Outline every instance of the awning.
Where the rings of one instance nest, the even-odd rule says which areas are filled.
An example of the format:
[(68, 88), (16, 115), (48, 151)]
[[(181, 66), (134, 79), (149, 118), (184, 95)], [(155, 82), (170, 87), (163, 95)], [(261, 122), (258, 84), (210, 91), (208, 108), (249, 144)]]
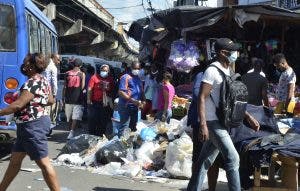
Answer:
[[(210, 37), (227, 36), (229, 37), (234, 36), (241, 37), (241, 34), (235, 34), (247, 30), (243, 26), (253, 22), (257, 23), (271, 25), (279, 27), (296, 26), (300, 25), (300, 14), (292, 11), (268, 5), (246, 5), (242, 6), (232, 6), (228, 7), (212, 8), (193, 6), (176, 7), (172, 9), (164, 10), (153, 14), (151, 18), (144, 18), (133, 22), (128, 32), (128, 35), (138, 41), (141, 41), (142, 35), (146, 28), (156, 32), (146, 32), (150, 34), (148, 38), (153, 40), (158, 39), (161, 41), (170, 37), (170, 35), (166, 35), (165, 33), (171, 34), (173, 40), (183, 37), (188, 37), (193, 38), (197, 36)], [(157, 31), (155, 30), (162, 27), (164, 30)], [(153, 25), (153, 21), (160, 24)], [(163, 32), (163, 38), (161, 38)]]

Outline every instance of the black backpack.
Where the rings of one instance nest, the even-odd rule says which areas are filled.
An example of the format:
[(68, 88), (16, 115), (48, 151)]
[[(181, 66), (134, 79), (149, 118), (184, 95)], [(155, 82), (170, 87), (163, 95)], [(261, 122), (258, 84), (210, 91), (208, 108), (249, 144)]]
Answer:
[[(240, 81), (240, 74), (234, 72), (230, 69), (230, 76), (226, 75), (222, 70), (220, 70), (217, 66), (211, 65), (208, 67), (215, 67), (223, 77), (223, 81), (220, 88), (220, 100), (218, 106), (215, 102), (216, 108), (216, 114), (219, 120), (225, 127), (229, 128), (233, 128), (240, 127), (244, 119), (247, 106), (248, 94), (247, 87), (244, 83)], [(212, 101), (214, 101), (211, 96)]]

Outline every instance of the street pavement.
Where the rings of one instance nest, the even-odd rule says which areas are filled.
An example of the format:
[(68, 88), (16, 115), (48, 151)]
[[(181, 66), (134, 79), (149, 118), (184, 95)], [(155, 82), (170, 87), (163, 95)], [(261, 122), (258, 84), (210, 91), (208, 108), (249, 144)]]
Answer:
[[(167, 182), (162, 183), (158, 183), (154, 181), (139, 180), (126, 177), (101, 175), (92, 173), (88, 170), (77, 169), (65, 166), (55, 166), (55, 169), (58, 175), (59, 181), (63, 191), (145, 191), (176, 191), (185, 190), (187, 184), (187, 180), (168, 179)], [(49, 190), (43, 179), (41, 172), (28, 172), (30, 171), (38, 169), (37, 165), (27, 157), (26, 157), (22, 165), (22, 169), (16, 178), (12, 183), (7, 191), (44, 191)], [(65, 145), (68, 132), (64, 125), (57, 128), (53, 131), (52, 135), (49, 139), (49, 154), (50, 158), (55, 159), (62, 148)], [(0, 147), (0, 178), (1, 180), (9, 162), (9, 153)], [(228, 191), (226, 184), (218, 182), (217, 191)], [(85, 128), (81, 128), (76, 131), (76, 134), (80, 134), (86, 132)]]

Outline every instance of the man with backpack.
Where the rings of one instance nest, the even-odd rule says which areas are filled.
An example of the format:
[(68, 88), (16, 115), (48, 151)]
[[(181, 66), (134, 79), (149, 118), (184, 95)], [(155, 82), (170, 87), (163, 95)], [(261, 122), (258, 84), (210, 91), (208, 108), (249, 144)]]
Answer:
[(65, 83), (63, 91), (63, 96), (65, 107), (65, 113), (67, 118), (67, 122), (71, 123), (70, 124), (70, 132), (67, 138), (68, 139), (70, 139), (74, 137), (74, 130), (77, 126), (78, 125), (78, 121), (82, 121), (83, 109), (83, 92), (85, 84), (85, 73), (81, 72), (80, 68), (82, 64), (82, 60), (78, 58), (76, 58), (73, 63), (74, 64), (74, 68), (73, 69), (66, 72), (66, 76)]
[(239, 171), (239, 156), (235, 148), (228, 131), (229, 128), (237, 127), (242, 124), (244, 117), (254, 130), (258, 130), (259, 126), (258, 122), (246, 112), (247, 100), (247, 88), (243, 83), (236, 80), (236, 76), (231, 69), (231, 65), (236, 61), (238, 54), (238, 45), (228, 38), (221, 38), (216, 40), (215, 46), (215, 50), (217, 54), (217, 59), (206, 70), (203, 75), (200, 91), (198, 105), (200, 123), (199, 132), (200, 140), (204, 141), (202, 149), (197, 162), (199, 167), (198, 172), (193, 174), (190, 180), (187, 190), (190, 191), (196, 191), (201, 190), (203, 182), (209, 168), (214, 162), (217, 156), (220, 152), (224, 161), (224, 168), (227, 174), (229, 191), (240, 191), (241, 189)]

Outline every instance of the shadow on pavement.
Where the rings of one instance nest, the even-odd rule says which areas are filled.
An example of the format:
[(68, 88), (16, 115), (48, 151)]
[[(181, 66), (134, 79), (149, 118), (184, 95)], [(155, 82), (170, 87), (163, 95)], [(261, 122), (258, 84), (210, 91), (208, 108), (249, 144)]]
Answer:
[(130, 189), (116, 188), (108, 188), (100, 187), (97, 187), (93, 188), (93, 191), (143, 191), (141, 190), (134, 190)]
[(2, 161), (8, 161), (10, 158), (11, 150), (13, 145), (12, 143), (10, 144), (6, 144), (0, 145), (0, 164), (1, 162)]

